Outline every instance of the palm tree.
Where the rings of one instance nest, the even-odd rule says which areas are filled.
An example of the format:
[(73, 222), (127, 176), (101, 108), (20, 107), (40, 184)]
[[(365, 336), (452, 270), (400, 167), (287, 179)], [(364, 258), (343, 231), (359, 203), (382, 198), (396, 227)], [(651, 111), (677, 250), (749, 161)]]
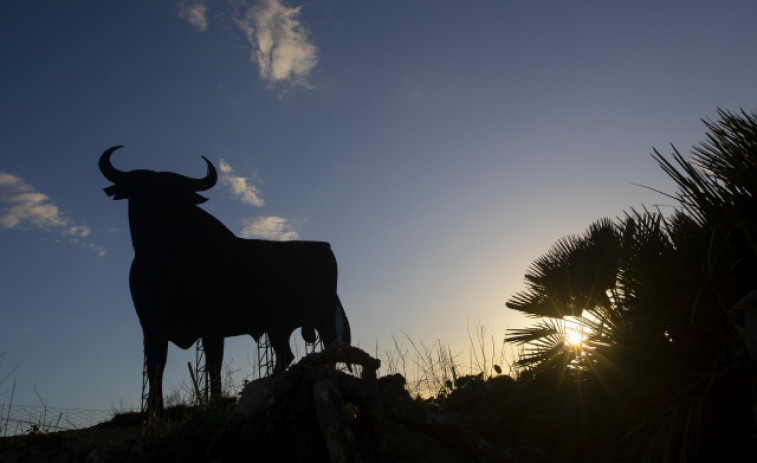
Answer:
[[(589, 372), (578, 379), (598, 383), (632, 422), (621, 435), (625, 444), (645, 436), (637, 452), (648, 459), (683, 459), (720, 450), (719, 439), (738, 447), (754, 445), (754, 421), (750, 415), (754, 360), (734, 348), (733, 304), (757, 287), (757, 115), (743, 112), (740, 116), (719, 110), (719, 122), (704, 121), (708, 130), (707, 141), (694, 148), (689, 162), (675, 148), (671, 161), (655, 150), (653, 157), (680, 188), (672, 196), (681, 206), (669, 217), (646, 210), (632, 211), (614, 222), (604, 219), (591, 225), (583, 236), (564, 238), (533, 263), (525, 277), (527, 289), (510, 298), (506, 306), (541, 320), (532, 327), (512, 331), (506, 340), (525, 345), (517, 364), (524, 375), (566, 379), (570, 370)], [(582, 349), (571, 348), (564, 338), (565, 316), (584, 327), (588, 335)], [(726, 411), (729, 425), (711, 426), (712, 419)]]
[(590, 226), (583, 236), (570, 236), (562, 238), (545, 254), (533, 263), (525, 277), (527, 289), (514, 295), (507, 303), (508, 308), (519, 311), (531, 317), (541, 318), (540, 322), (529, 328), (512, 330), (506, 341), (527, 346), (516, 365), (527, 370), (534, 368), (562, 371), (569, 365), (580, 367), (584, 361), (585, 345), (570, 342), (567, 335), (571, 325), (564, 320), (568, 317), (584, 329), (587, 344), (598, 342), (606, 326), (612, 326), (613, 302), (619, 268), (620, 240), (615, 224), (609, 219), (601, 219)]

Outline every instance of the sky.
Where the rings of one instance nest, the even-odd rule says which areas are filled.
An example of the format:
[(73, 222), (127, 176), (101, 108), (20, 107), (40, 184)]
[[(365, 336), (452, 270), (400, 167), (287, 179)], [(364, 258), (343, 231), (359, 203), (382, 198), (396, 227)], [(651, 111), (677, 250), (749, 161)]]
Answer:
[[(205, 155), (219, 170), (220, 179), (203, 206), (239, 236), (253, 238), (330, 241), (339, 263), (339, 293), (352, 327), (353, 343), (372, 353), (391, 351), (394, 339), (445, 344), (464, 366), (469, 361), (470, 330), (482, 325), (498, 350), (507, 331), (531, 323), (505, 307), (506, 300), (522, 288), (527, 267), (563, 235), (582, 233), (592, 221), (644, 206), (672, 210), (670, 199), (645, 187), (673, 192), (673, 186), (650, 156), (654, 147), (668, 155), (673, 144), (684, 152), (705, 138), (702, 119), (717, 119), (717, 109), (757, 111), (757, 3), (750, 1), (560, 1), (166, 0), (67, 1), (63, 2), (0, 1), (0, 374), (16, 380), (14, 403), (81, 408), (140, 407), (143, 337), (127, 286), (132, 252), (125, 201), (112, 201), (102, 190), (109, 185), (96, 166), (100, 154), (111, 145), (126, 145), (113, 156), (113, 164), (122, 170), (149, 169), (203, 177)], [(251, 375), (255, 343), (246, 337), (228, 340), (225, 359), (230, 369)], [(167, 392), (189, 380), (185, 362), (195, 354), (171, 347), (164, 385)], [(0, 384), (0, 404), (10, 400), (12, 379)]]

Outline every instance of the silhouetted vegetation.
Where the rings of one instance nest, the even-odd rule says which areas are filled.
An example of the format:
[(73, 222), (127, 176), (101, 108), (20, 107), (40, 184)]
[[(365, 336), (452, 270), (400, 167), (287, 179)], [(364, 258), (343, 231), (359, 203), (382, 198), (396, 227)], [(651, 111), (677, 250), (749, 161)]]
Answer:
[[(632, 211), (615, 220), (603, 219), (593, 223), (583, 235), (563, 238), (532, 264), (526, 276), (526, 289), (512, 297), (506, 305), (540, 320), (529, 328), (513, 330), (507, 340), (525, 346), (518, 363), (518, 383), (530, 404), (527, 429), (536, 434), (547, 427), (555, 430), (535, 445), (554, 451), (565, 461), (716, 461), (740, 453), (755, 456), (754, 361), (747, 348), (748, 341), (736, 331), (745, 323), (737, 303), (757, 287), (757, 116), (743, 112), (736, 115), (721, 110), (719, 122), (706, 122), (707, 140), (693, 149), (690, 161), (675, 149), (670, 160), (655, 150), (654, 158), (679, 188), (669, 196), (680, 205), (670, 216), (651, 210)], [(579, 346), (565, 341), (565, 320), (580, 327), (586, 337)], [(538, 402), (549, 406), (541, 418)]]
[[(404, 379), (399, 373), (377, 378), (376, 371), (381, 362), (358, 349), (348, 346), (334, 346), (321, 352), (309, 355), (285, 371), (248, 383), (238, 401), (212, 401), (208, 407), (173, 406), (160, 416), (152, 414), (121, 414), (110, 422), (80, 431), (35, 434), (0, 439), (0, 461), (91, 461), (124, 462), (136, 461), (227, 462), (258, 460), (272, 461), (415, 462), (419, 461), (450, 462), (552, 462), (544, 452), (530, 448), (500, 447), (483, 438), (470, 413), (442, 409), (432, 400), (413, 399), (407, 390)], [(475, 392), (469, 396), (474, 401), (487, 396), (487, 391), (474, 391), (475, 385), (496, 385), (496, 379), (480, 382), (482, 376), (459, 377), (449, 398), (456, 397), (464, 390)], [(329, 367), (336, 361), (359, 365), (360, 377)], [(512, 382), (510, 378), (503, 376), (497, 380)]]

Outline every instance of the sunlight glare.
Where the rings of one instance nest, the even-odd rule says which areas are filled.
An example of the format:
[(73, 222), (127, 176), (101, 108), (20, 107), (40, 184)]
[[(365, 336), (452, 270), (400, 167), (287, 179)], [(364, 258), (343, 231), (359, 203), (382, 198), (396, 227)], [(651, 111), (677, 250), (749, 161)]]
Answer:
[(580, 324), (566, 319), (563, 322), (563, 336), (565, 344), (574, 348), (582, 348), (587, 337), (583, 326)]

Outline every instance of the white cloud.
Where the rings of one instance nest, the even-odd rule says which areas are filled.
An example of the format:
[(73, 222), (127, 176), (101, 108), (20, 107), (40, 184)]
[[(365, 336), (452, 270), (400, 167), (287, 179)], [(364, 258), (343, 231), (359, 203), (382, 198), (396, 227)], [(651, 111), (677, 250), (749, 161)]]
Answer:
[[(274, 216), (243, 219), (244, 226), (240, 233), (242, 238), (260, 238), (281, 241), (293, 240), (298, 238), (298, 234), (295, 230), (291, 220)], [(265, 205), (259, 189), (249, 183), (247, 178), (235, 175), (232, 167), (222, 158), (219, 162), (219, 169), (220, 173), (219, 180), (221, 184), (229, 187), (236, 198), (248, 204), (258, 207)]]
[(263, 206), (264, 202), (262, 198), (259, 190), (256, 186), (249, 184), (247, 178), (233, 174), (233, 169), (228, 163), (221, 159), (219, 163), (219, 169), (221, 173), (220, 178), (220, 184), (230, 187), (235, 197), (245, 203), (258, 207)]
[(184, 19), (198, 31), (203, 32), (207, 29), (208, 24), (207, 15), (208, 9), (203, 0), (180, 0), (178, 3), (178, 14), (179, 18)]
[(9, 187), (23, 183), (20, 178), (10, 174), (0, 171), (0, 187)]
[(52, 233), (88, 248), (92, 249), (100, 255), (105, 255), (104, 249), (91, 243), (86, 243), (81, 240), (90, 234), (90, 228), (84, 225), (76, 224), (68, 217), (61, 213), (57, 206), (51, 202), (49, 197), (42, 193), (35, 191), (33, 187), (25, 182), (20, 177), (0, 171), (0, 226), (4, 229), (16, 228), (21, 229), (37, 229)]
[(271, 216), (267, 217), (260, 217), (245, 220), (245, 226), (240, 233), (240, 236), (244, 238), (260, 238), (281, 241), (286, 241), (293, 240), (298, 238), (298, 233), (294, 230), (290, 220), (280, 217)]
[(252, 48), (251, 61), (257, 63), (261, 78), (273, 84), (285, 81), (308, 87), (307, 78), (317, 63), (318, 49), (311, 41), (306, 30), (298, 19), (302, 7), (287, 7), (279, 0), (256, 0), (254, 5), (250, 6), (243, 2), (239, 4), (244, 11), (237, 10), (233, 18), (238, 27), (244, 32)]

